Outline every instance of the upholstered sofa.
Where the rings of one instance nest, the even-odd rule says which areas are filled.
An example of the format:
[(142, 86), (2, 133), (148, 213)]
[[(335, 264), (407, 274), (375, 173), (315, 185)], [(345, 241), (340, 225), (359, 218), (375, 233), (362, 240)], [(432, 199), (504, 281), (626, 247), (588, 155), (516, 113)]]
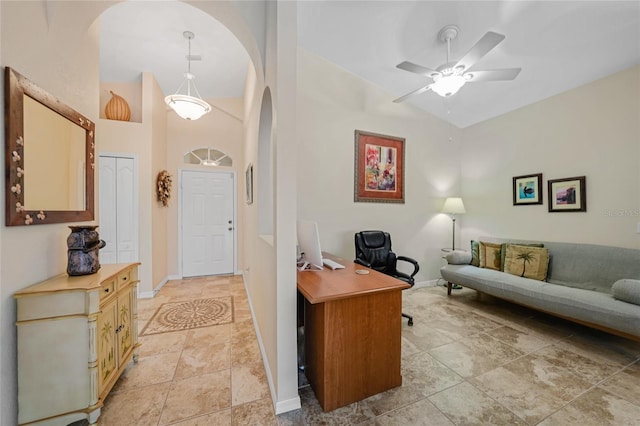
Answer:
[[(509, 273), (469, 264), (471, 253), (452, 253), (446, 257), (449, 263), (441, 268), (442, 278), (447, 281), (449, 295), (453, 284), (463, 286), (595, 328), (635, 340), (640, 341), (640, 250), (597, 245), (554, 242), (540, 242), (548, 251), (548, 267), (544, 281), (523, 277)], [(484, 241), (496, 243), (524, 244), (533, 242), (492, 238), (486, 237)]]

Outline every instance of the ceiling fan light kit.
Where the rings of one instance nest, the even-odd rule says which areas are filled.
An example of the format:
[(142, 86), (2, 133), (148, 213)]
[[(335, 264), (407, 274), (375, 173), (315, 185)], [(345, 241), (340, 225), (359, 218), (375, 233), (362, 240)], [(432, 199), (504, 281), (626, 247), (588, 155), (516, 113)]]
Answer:
[(516, 68), (492, 70), (481, 70), (469, 71), (473, 65), (503, 40), (506, 36), (493, 32), (487, 32), (458, 62), (450, 62), (450, 44), (459, 34), (459, 28), (454, 25), (447, 25), (438, 32), (438, 40), (447, 44), (447, 62), (434, 70), (429, 68), (406, 61), (399, 63), (396, 68), (426, 76), (432, 79), (433, 83), (427, 85), (394, 100), (395, 103), (401, 102), (412, 96), (420, 94), (430, 90), (443, 97), (449, 97), (455, 94), (468, 82), (514, 80), (519, 73), (521, 68)]
[[(187, 57), (188, 61), (188, 71), (184, 74), (185, 79), (178, 88), (175, 94), (165, 97), (165, 103), (170, 107), (182, 118), (188, 120), (196, 120), (211, 111), (211, 106), (205, 101), (201, 97), (194, 83), (195, 76), (191, 71), (191, 60), (193, 57), (191, 54), (191, 41), (196, 35), (190, 31), (184, 31), (183, 35), (188, 41), (189, 48)], [(184, 87), (186, 82), (186, 94), (180, 94), (180, 90)], [(192, 87), (196, 96), (191, 96)]]

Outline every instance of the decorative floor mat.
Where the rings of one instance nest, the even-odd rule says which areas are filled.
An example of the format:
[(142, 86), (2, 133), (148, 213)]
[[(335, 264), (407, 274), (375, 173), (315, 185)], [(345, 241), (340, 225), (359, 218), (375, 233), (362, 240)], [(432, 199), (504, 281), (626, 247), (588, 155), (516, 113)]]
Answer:
[(185, 330), (229, 323), (233, 322), (233, 299), (231, 295), (227, 297), (211, 298), (194, 300), (182, 302), (174, 302), (162, 304), (155, 313), (140, 335), (160, 334), (160, 333)]

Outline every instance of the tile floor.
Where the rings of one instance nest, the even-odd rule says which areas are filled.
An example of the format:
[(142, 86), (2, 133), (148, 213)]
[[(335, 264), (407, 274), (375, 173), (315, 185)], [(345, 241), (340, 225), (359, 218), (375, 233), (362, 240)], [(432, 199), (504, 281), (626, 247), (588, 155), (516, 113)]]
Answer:
[(640, 343), (616, 337), (501, 301), (468, 289), (457, 290), (448, 298), (444, 286), (405, 290), (403, 311), (413, 315), (415, 325), (409, 328), (403, 320), (402, 386), (328, 413), (323, 413), (311, 389), (303, 385), (300, 389), (302, 409), (275, 416), (241, 277), (217, 277), (168, 282), (153, 300), (139, 300), (140, 331), (162, 303), (208, 297), (234, 296), (235, 321), (231, 324), (142, 337), (139, 364), (129, 366), (105, 402), (100, 425), (382, 425), (636, 425), (640, 424)]

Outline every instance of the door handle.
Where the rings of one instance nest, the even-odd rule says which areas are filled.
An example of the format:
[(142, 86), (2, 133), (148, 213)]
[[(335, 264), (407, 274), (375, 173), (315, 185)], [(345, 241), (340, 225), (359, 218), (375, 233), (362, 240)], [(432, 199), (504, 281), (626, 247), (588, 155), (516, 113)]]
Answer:
[(231, 227), (229, 227), (228, 230), (231, 231), (234, 229)]

